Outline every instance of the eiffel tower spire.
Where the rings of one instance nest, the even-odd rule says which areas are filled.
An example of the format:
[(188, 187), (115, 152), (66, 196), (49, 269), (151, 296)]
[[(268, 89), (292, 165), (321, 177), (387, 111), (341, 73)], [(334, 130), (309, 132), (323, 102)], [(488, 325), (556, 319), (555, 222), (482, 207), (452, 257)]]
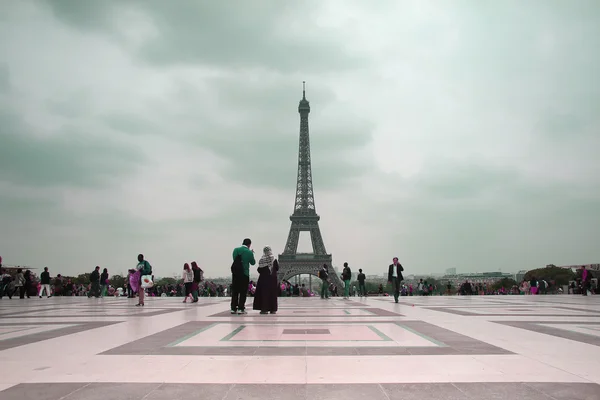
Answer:
[(305, 82), (303, 82), (303, 97), (299, 104), (298, 109), (300, 116), (300, 131), (298, 161), (298, 169), (296, 195), (294, 211), (294, 215), (316, 215), (315, 203), (314, 198), (312, 179), (311, 162), (308, 116), (310, 112), (310, 105), (306, 97)]

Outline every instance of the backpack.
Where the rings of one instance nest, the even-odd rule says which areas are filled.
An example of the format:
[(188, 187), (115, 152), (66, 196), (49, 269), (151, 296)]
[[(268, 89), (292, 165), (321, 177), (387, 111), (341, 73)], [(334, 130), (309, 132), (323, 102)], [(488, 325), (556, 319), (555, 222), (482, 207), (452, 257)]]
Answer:
[(231, 266), (231, 271), (234, 276), (237, 276), (244, 273), (244, 271), (241, 254), (238, 254), (234, 260)]
[(141, 274), (144, 275), (152, 275), (152, 268), (150, 264), (145, 260), (144, 261), (144, 266), (142, 269)]

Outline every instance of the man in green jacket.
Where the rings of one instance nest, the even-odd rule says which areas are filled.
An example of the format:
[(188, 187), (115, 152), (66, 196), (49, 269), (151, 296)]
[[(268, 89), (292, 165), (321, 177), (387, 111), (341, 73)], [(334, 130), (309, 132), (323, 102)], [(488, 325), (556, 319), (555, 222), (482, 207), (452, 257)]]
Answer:
[(248, 289), (250, 270), (249, 272), (250, 265), (255, 265), (254, 251), (250, 249), (251, 244), (251, 240), (246, 237), (243, 242), (242, 246), (234, 249), (232, 256), (233, 260), (232, 269), (232, 289), (231, 310), (231, 314), (248, 314), (245, 310), (245, 306)]

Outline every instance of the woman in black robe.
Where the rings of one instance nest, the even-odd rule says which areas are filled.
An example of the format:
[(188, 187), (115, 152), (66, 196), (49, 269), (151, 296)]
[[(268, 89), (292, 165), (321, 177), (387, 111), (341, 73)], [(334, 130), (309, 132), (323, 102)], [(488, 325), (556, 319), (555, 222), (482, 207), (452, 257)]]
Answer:
[(260, 314), (276, 313), (277, 309), (277, 274), (278, 266), (270, 247), (266, 246), (263, 250), (263, 255), (259, 261), (258, 271), (259, 275), (254, 296), (253, 309), (260, 311)]

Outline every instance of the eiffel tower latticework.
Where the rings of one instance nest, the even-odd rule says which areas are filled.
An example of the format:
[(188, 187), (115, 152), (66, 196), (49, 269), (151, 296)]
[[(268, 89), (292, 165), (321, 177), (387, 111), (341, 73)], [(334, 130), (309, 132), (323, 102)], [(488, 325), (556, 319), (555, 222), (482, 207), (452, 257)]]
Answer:
[[(308, 116), (310, 112), (310, 106), (305, 93), (305, 88), (303, 82), (303, 97), (299, 104), (298, 111), (300, 115), (300, 129), (297, 182), (294, 212), (290, 217), (291, 225), (287, 241), (283, 253), (279, 255), (279, 262), (280, 266), (279, 275), (280, 280), (287, 279), (300, 274), (306, 274), (317, 275), (323, 264), (328, 264), (330, 280), (341, 289), (343, 285), (339, 276), (332, 266), (332, 255), (327, 253), (319, 227), (320, 216), (316, 212), (313, 187), (311, 164), (310, 142)], [(299, 236), (301, 231), (309, 231), (313, 253), (298, 253)]]

